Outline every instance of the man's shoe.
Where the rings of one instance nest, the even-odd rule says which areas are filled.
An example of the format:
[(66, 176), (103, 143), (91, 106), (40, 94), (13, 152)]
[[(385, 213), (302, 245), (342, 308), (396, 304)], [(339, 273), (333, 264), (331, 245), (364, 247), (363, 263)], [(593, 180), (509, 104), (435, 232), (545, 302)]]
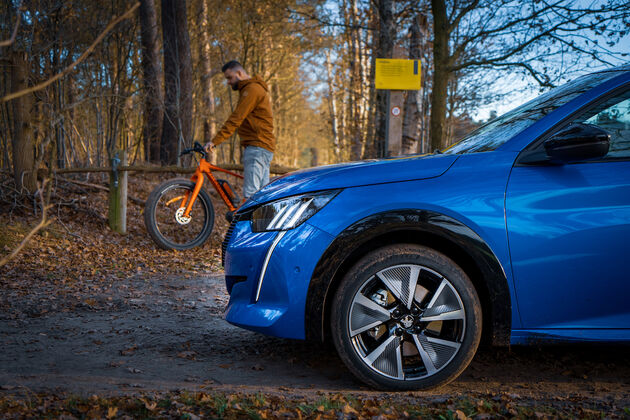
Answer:
[(231, 223), (233, 219), (233, 216), (234, 212), (232, 211), (227, 211), (225, 215), (226, 219), (229, 223)]

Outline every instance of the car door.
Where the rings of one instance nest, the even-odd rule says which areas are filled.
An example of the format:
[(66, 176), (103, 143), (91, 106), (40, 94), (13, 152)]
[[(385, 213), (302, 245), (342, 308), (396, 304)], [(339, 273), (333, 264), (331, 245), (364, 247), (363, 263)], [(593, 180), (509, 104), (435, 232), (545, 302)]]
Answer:
[[(630, 198), (630, 88), (615, 93), (593, 105), (565, 124), (579, 122), (597, 125), (611, 135), (609, 152), (605, 157), (594, 161), (575, 162), (561, 165), (516, 163), (511, 173), (506, 190), (506, 222), (515, 288), (523, 328), (531, 330), (550, 329), (564, 329), (563, 335), (586, 339), (598, 337), (613, 339), (630, 338)], [(595, 329), (611, 329), (603, 336)]]

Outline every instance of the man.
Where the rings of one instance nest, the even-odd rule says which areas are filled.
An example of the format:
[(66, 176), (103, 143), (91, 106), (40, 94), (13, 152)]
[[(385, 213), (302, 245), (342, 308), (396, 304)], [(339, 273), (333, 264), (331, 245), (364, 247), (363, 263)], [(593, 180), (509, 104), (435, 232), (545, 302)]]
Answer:
[(242, 159), (244, 167), (244, 176), (243, 195), (245, 199), (249, 198), (253, 193), (269, 182), (269, 169), (275, 147), (275, 138), (273, 132), (272, 110), (267, 84), (258, 76), (250, 77), (238, 61), (231, 61), (223, 65), (222, 70), (228, 83), (232, 89), (239, 91), (239, 99), (236, 107), (231, 115), (213, 139), (204, 146), (209, 154), (214, 147), (226, 140), (238, 129), (241, 144), (244, 148)]

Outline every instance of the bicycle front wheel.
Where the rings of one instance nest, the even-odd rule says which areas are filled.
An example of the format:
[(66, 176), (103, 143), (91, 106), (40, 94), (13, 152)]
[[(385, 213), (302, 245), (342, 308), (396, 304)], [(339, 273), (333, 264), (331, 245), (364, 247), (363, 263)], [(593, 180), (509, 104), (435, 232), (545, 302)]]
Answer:
[(201, 189), (192, 207), (189, 218), (183, 215), (184, 208), (182, 204), (183, 200), (191, 195), (196, 183), (186, 179), (173, 179), (163, 183), (153, 190), (146, 201), (144, 217), (146, 227), (151, 237), (160, 248), (182, 250), (189, 249), (203, 244), (211, 234), (214, 222), (214, 211), (211, 200), (207, 192)]

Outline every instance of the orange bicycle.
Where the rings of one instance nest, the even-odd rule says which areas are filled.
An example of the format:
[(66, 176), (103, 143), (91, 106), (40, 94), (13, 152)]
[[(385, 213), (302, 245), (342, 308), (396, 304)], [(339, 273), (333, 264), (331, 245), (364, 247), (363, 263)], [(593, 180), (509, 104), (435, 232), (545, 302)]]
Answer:
[(242, 179), (241, 175), (229, 171), (210, 164), (206, 159), (207, 154), (199, 143), (195, 142), (194, 147), (183, 151), (180, 155), (186, 155), (194, 152), (202, 154), (198, 167), (190, 180), (183, 178), (174, 179), (163, 182), (150, 193), (145, 205), (144, 219), (146, 227), (151, 237), (160, 248), (182, 250), (189, 249), (203, 244), (211, 234), (214, 223), (214, 209), (209, 195), (203, 188), (204, 174), (226, 205), (230, 212), (234, 212), (240, 203), (240, 199), (228, 181), (215, 178), (212, 172), (217, 170)]

